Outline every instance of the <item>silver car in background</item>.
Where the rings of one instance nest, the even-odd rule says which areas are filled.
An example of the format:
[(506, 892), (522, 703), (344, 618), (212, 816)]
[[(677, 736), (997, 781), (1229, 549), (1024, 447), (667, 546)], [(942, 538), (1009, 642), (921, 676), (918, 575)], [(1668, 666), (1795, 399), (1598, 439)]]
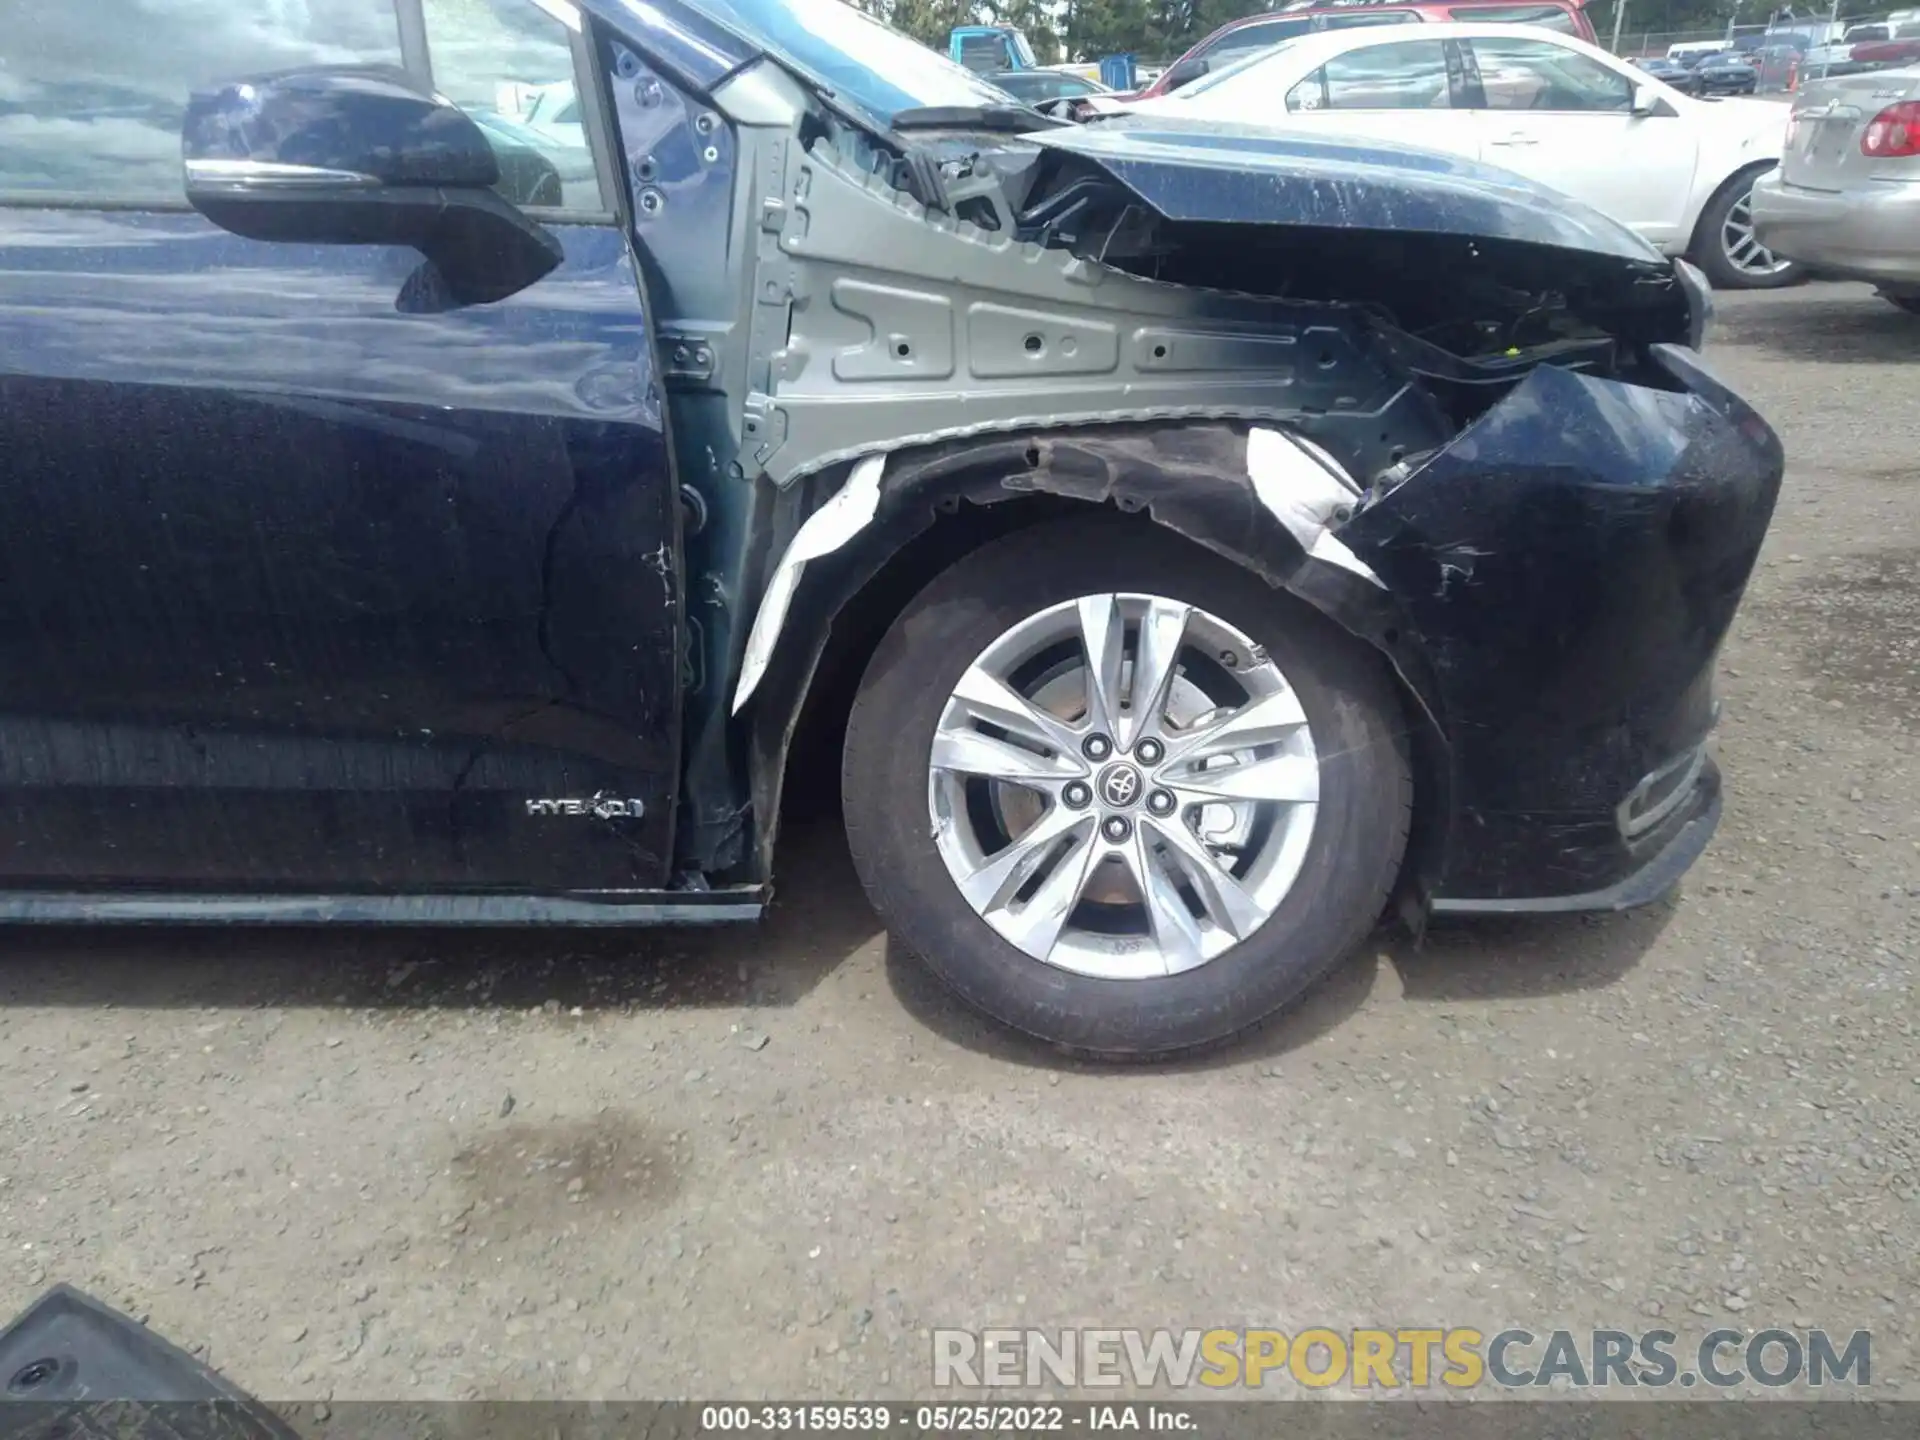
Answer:
[(1774, 254), (1800, 261), (1824, 273), (1871, 282), (1893, 303), (1920, 315), (1920, 66), (1811, 81), (1795, 97), (1779, 167), (1762, 176), (1752, 188), (1752, 215), (1758, 240)]

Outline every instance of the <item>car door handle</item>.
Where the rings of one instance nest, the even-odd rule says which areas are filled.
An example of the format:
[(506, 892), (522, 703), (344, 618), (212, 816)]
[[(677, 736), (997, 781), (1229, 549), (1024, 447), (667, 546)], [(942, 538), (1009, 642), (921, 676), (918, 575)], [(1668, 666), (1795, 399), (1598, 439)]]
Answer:
[(1522, 132), (1515, 132), (1506, 136), (1491, 139), (1489, 143), (1496, 146), (1531, 146), (1539, 143), (1536, 137)]

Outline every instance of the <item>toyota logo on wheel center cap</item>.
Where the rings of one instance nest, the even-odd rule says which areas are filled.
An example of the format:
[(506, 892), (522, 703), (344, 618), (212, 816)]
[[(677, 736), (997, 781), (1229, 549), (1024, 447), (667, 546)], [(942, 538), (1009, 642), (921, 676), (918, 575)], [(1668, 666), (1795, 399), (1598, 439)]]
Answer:
[(1144, 788), (1140, 772), (1132, 765), (1123, 763), (1109, 767), (1100, 778), (1099, 787), (1101, 798), (1106, 805), (1116, 808), (1130, 807), (1139, 800)]

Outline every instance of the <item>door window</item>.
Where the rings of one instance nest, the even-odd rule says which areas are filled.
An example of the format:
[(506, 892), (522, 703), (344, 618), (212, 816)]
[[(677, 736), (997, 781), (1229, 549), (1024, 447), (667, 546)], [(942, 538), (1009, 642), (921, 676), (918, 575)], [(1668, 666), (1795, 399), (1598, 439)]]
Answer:
[(1323, 17), (1322, 29), (1333, 30), (1413, 23), (1418, 23), (1420, 18), (1414, 11), (1351, 11), (1331, 13)]
[(1212, 69), (1218, 70), (1227, 58), (1239, 56), (1309, 32), (1312, 28), (1312, 19), (1304, 18), (1277, 20), (1238, 28), (1223, 35), (1217, 43), (1201, 52), (1207, 59)]
[(1450, 109), (1450, 89), (1443, 43), (1435, 39), (1367, 46), (1333, 58), (1290, 90), (1287, 101), (1289, 110)]
[(299, 5), (262, 0), (16, 0), (0, 33), (0, 195), (23, 200), (66, 198), (95, 202), (178, 204), (182, 202), (181, 129), (186, 100), (193, 89), (247, 75), (314, 64), (399, 64), (402, 56), (394, 0), (305, 0)]
[[(253, 75), (311, 65), (404, 64), (397, 0), (24, 0), (28, 15), (0, 28), (0, 199), (173, 206), (183, 203), (180, 131), (187, 99), (198, 88)], [(606, 206), (575, 95), (575, 73), (566, 0), (422, 0), (429, 55), (407, 58), (482, 126), (500, 158), (502, 194), (524, 206), (605, 212)], [(543, 99), (551, 120), (530, 124), (529, 111)]]
[(560, 15), (578, 16), (563, 4), (537, 5), (531, 0), (424, 0), (423, 10), (433, 85), (482, 126), (500, 161), (502, 196), (524, 207), (599, 212), (607, 210), (578, 100), (572, 39), (576, 31)]
[(1558, 6), (1518, 5), (1468, 5), (1452, 7), (1448, 13), (1451, 19), (1461, 22), (1531, 24), (1568, 34), (1578, 35), (1578, 28), (1571, 12)]
[(1586, 55), (1545, 40), (1473, 38), (1470, 43), (1478, 70), (1486, 108), (1496, 110), (1626, 113), (1631, 111), (1634, 85), (1631, 78)]

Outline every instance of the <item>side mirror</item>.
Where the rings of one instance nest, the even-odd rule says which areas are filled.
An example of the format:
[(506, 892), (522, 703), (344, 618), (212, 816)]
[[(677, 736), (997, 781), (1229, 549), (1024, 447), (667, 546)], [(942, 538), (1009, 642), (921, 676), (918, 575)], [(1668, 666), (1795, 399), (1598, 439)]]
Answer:
[(1636, 116), (1649, 116), (1659, 113), (1661, 106), (1661, 99), (1654, 87), (1646, 84), (1636, 84), (1631, 103), (1631, 113)]
[(513, 294), (550, 272), (564, 256), (558, 241), (493, 190), (501, 176), (495, 150), (479, 125), (452, 103), (419, 87), (405, 72), (388, 67), (301, 69), (224, 85), (192, 95), (182, 129), (186, 195), (193, 208), (219, 227), (250, 239), (303, 243), (406, 245), (421, 251), (429, 264), (408, 283), (416, 298), (424, 292), (457, 304), (483, 303)]
[(1190, 83), (1210, 72), (1210, 63), (1204, 57), (1176, 65), (1169, 70), (1164, 78), (1166, 90), (1170, 91)]

